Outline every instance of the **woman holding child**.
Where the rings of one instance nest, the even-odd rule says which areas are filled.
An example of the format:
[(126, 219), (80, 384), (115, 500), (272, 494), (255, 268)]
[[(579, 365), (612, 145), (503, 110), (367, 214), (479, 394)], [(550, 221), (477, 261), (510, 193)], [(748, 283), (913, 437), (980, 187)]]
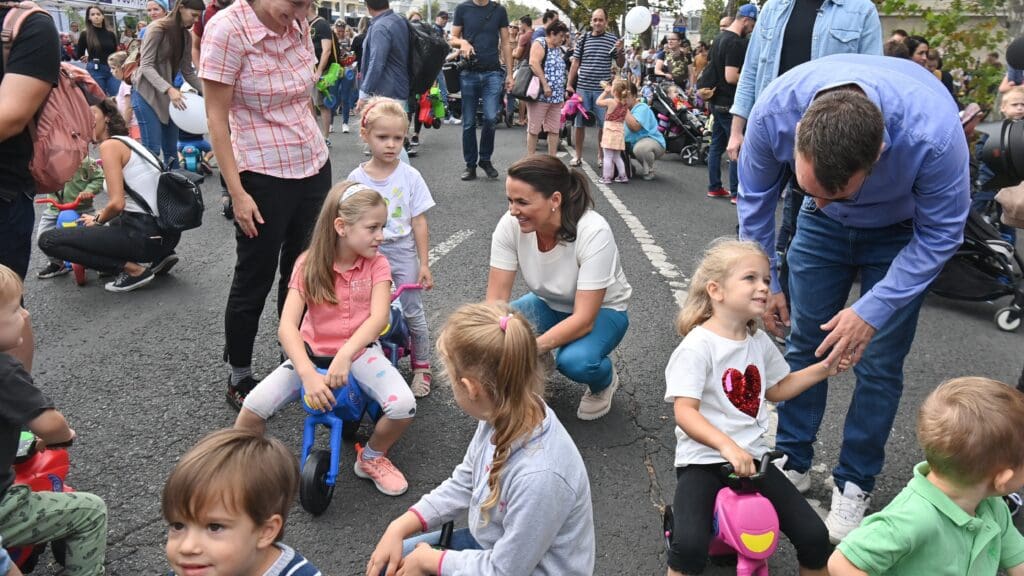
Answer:
[(628, 327), (627, 306), (632, 290), (621, 269), (616, 243), (607, 221), (594, 210), (586, 176), (578, 171), (568, 169), (557, 157), (536, 154), (521, 160), (509, 167), (506, 186), (509, 208), (493, 232), (487, 293), (487, 301), (509, 301), (517, 272), (521, 272), (530, 292), (511, 303), (512, 308), (526, 317), (538, 330), (537, 346), (541, 355), (554, 351), (558, 372), (589, 387), (581, 401), (577, 415), (581, 420), (595, 420), (607, 414), (619, 382), (609, 355), (617, 347)]

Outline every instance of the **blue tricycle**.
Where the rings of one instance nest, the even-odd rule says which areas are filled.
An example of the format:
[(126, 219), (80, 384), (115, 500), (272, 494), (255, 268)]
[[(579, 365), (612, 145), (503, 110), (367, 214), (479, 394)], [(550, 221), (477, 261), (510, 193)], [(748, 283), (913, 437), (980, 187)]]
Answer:
[[(366, 394), (350, 372), (347, 384), (333, 391), (336, 399), (336, 405), (330, 410), (317, 410), (309, 406), (304, 396), (300, 402), (308, 414), (304, 422), (303, 442), (301, 458), (300, 502), (303, 508), (315, 516), (322, 514), (330, 504), (337, 479), (342, 448), (342, 440), (353, 440), (365, 415), (369, 416), (372, 422), (377, 422), (383, 414), (381, 407)], [(395, 365), (404, 357), (411, 353), (411, 339), (408, 327), (400, 307), (396, 302), (403, 291), (423, 289), (420, 284), (406, 284), (398, 287), (393, 294), (389, 323), (378, 339), (390, 362)], [(330, 450), (314, 449), (317, 425), (328, 427)], [(310, 358), (321, 374), (326, 374), (333, 357), (315, 356), (311, 354)]]

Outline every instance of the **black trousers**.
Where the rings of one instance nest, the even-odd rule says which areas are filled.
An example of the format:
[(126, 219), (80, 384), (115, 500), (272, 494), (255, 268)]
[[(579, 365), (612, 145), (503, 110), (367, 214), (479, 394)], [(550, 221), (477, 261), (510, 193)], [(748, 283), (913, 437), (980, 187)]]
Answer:
[(178, 234), (171, 235), (161, 232), (154, 218), (146, 214), (130, 212), (124, 212), (103, 226), (56, 228), (42, 233), (38, 242), (40, 249), (48, 256), (54, 259), (70, 261), (98, 271), (114, 273), (121, 271), (127, 262), (139, 263), (156, 262), (172, 252), (180, 239)]
[(303, 179), (283, 179), (247, 171), (240, 174), (242, 186), (254, 200), (265, 222), (257, 225), (258, 236), (247, 239), (236, 222), (236, 263), (225, 314), (225, 359), (231, 366), (242, 367), (251, 365), (254, 344), (266, 299), (278, 273), (278, 316), (283, 308), (293, 267), (297, 258), (307, 247), (311, 233), (323, 202), (332, 184), (330, 160), (316, 174)]
[[(706, 567), (711, 539), (715, 496), (725, 485), (720, 469), (722, 464), (692, 465), (676, 469), (677, 481), (673, 505), (675, 519), (672, 544), (668, 554), (668, 566), (687, 575), (702, 573)], [(775, 465), (769, 466), (760, 488), (761, 494), (770, 500), (777, 511), (781, 530), (795, 546), (800, 565), (810, 569), (824, 568), (832, 551), (827, 530), (823, 522), (800, 493)]]

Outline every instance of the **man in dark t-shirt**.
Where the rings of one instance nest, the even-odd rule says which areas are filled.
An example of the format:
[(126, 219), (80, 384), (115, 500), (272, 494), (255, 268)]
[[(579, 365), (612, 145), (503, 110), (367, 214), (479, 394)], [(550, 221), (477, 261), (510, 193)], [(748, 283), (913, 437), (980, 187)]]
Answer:
[[(512, 48), (510, 40), (509, 21), (505, 7), (490, 0), (467, 0), (456, 7), (453, 24), (451, 45), (459, 49), (466, 66), (460, 73), (463, 116), (463, 129), (462, 146), (466, 168), (461, 177), (464, 181), (475, 180), (478, 165), (489, 178), (498, 178), (498, 173), (491, 162), (494, 147), (495, 127), (500, 105), (503, 85), (507, 88), (511, 87), (513, 68), (510, 64), (503, 71), (501, 63), (512, 63)], [(483, 102), (483, 125), (478, 146), (476, 131), (476, 114), (479, 99)]]
[[(330, 24), (327, 19), (318, 14), (318, 1), (310, 4), (308, 14), (311, 37), (317, 64), (316, 72), (314, 77), (318, 80), (323, 77), (331, 64), (336, 61), (334, 53), (334, 37)], [(329, 131), (331, 114), (329, 109), (324, 106), (324, 93), (318, 89), (314, 89), (313, 99), (314, 105), (314, 111), (318, 118), (321, 126), (322, 135), (330, 147)]]
[[(27, 128), (57, 80), (60, 63), (60, 43), (58, 33), (51, 17), (46, 14), (33, 14), (26, 19), (12, 45), (6, 66), (0, 59), (0, 263), (12, 269), (22, 278), (26, 276), (31, 250), (31, 240), (34, 221), (33, 197), (35, 184), (29, 172), (29, 166), (33, 153), (33, 144)], [(3, 7), (0, 11), (0, 22), (6, 17), (10, 9)]]
[(757, 15), (757, 8), (752, 4), (747, 4), (740, 7), (736, 16), (729, 26), (714, 39), (711, 50), (709, 66), (714, 66), (716, 82), (714, 94), (710, 101), (713, 111), (712, 135), (708, 158), (709, 176), (708, 196), (713, 198), (720, 197), (730, 197), (735, 204), (738, 188), (737, 162), (729, 161), (729, 190), (723, 188), (721, 176), (721, 158), (725, 151), (731, 131), (732, 117), (729, 111), (733, 103), (747, 47), (747, 38), (755, 26)]

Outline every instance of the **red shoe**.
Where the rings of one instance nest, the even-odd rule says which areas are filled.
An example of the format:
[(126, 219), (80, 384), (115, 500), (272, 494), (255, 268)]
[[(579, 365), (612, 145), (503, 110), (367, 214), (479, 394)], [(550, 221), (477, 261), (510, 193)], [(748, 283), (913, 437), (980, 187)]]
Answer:
[(712, 190), (707, 191), (707, 196), (714, 198), (729, 197), (730, 193), (723, 188), (719, 187), (719, 188)]
[(737, 196), (731, 196), (730, 201), (731, 204), (733, 205), (737, 205)]

